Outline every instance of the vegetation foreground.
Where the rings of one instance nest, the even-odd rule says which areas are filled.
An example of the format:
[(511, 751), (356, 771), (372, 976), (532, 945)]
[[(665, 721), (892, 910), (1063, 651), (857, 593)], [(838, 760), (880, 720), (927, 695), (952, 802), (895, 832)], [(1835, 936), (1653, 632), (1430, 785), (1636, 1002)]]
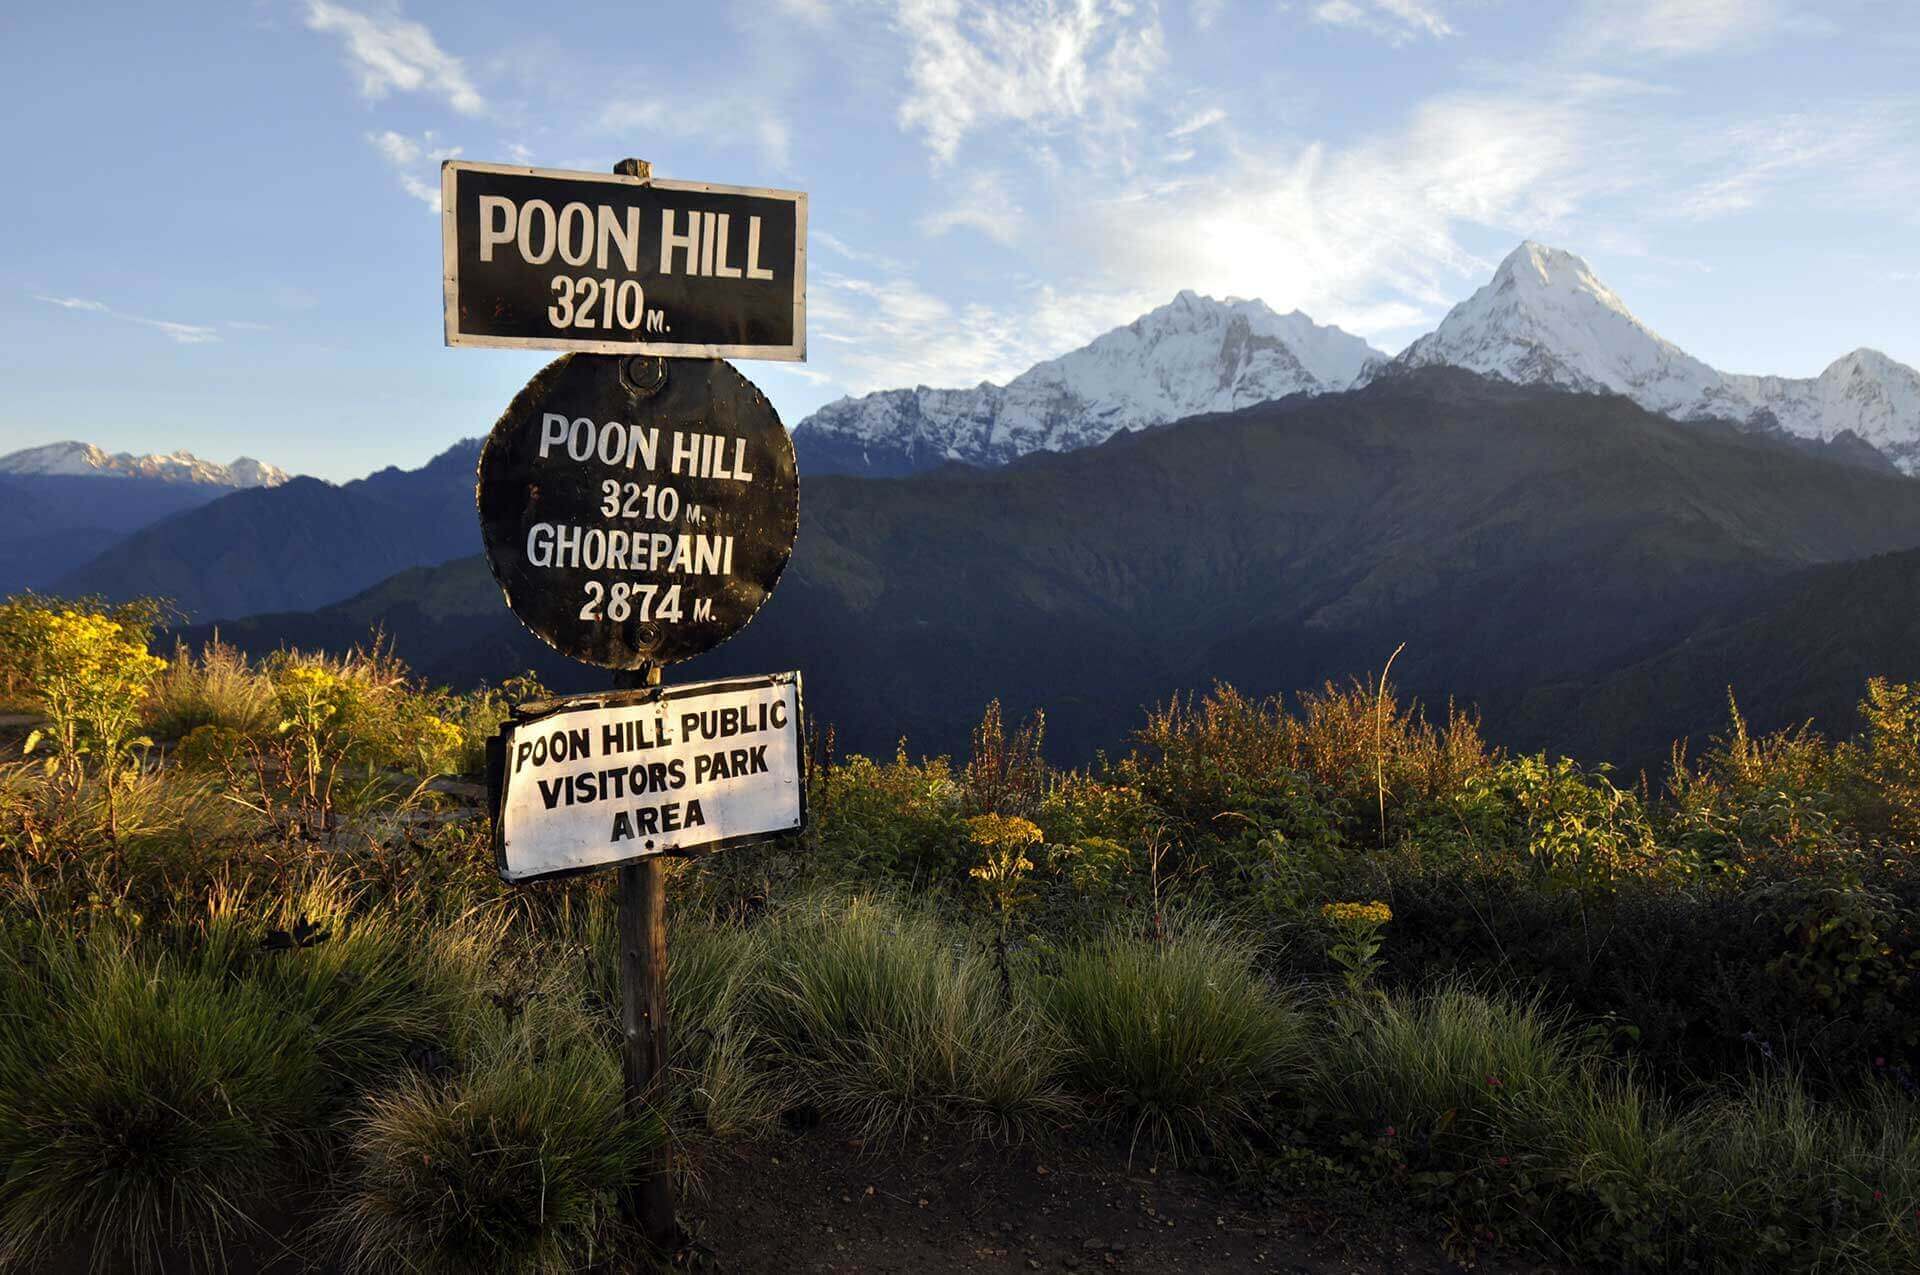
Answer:
[(1457, 712), (1434, 724), (1382, 682), (1254, 703), (1226, 688), (1150, 712), (1127, 755), (1077, 773), (1044, 764), (1040, 720), (1008, 732), (991, 706), (965, 761), (843, 758), (819, 740), (806, 838), (675, 866), (669, 989), (675, 1076), (666, 1108), (638, 1114), (622, 1106), (607, 875), (510, 890), (495, 877), (485, 815), (441, 777), (468, 774), (523, 684), (461, 696), (423, 688), (378, 647), (343, 661), (285, 653), (255, 665), (224, 648), (149, 654), (154, 609), (20, 598), (0, 606), (0, 690), (15, 713), (0, 783), (0, 1267), (222, 1265), (232, 1246), (273, 1239), (351, 1270), (572, 1271), (635, 1251), (618, 1204), (657, 1139), (728, 1142), (815, 1112), (869, 1142), (1109, 1140), (1119, 1156), (1192, 1166), (1236, 1184), (1307, 1183), (1425, 1211), (1461, 1258), (1498, 1247), (1609, 1269), (1920, 1270), (1920, 686), (1869, 683), (1861, 738), (1749, 737), (1735, 709), (1724, 738), (1633, 784), (1563, 759), (1501, 755)]

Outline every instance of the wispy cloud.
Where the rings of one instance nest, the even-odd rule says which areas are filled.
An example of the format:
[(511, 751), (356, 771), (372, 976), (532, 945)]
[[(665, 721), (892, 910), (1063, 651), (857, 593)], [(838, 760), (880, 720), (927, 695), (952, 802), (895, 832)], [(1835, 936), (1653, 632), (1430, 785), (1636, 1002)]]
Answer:
[(1152, 74), (1165, 61), (1164, 39), (1155, 8), (1138, 11), (1120, 0), (1019, 0), (999, 6), (960, 0), (900, 0), (895, 23), (908, 42), (908, 92), (897, 113), (901, 128), (921, 134), (937, 166), (952, 162), (968, 135), (983, 127), (1006, 122), (1048, 135), (1071, 123), (1088, 141), (1104, 132), (1125, 131), (1132, 123), (1132, 111), (1150, 91)]
[(1168, 138), (1180, 138), (1189, 136), (1223, 122), (1227, 117), (1226, 110), (1215, 107), (1196, 112), (1166, 132)]
[(1811, 31), (1827, 27), (1827, 20), (1796, 12), (1783, 0), (1590, 0), (1586, 12), (1575, 26), (1575, 43), (1588, 51), (1618, 50), (1630, 54), (1676, 57), (1701, 55), (1728, 48), (1757, 43), (1786, 30)]
[(709, 94), (688, 101), (656, 98), (615, 99), (603, 106), (595, 122), (599, 132), (693, 137), (725, 145), (755, 148), (765, 162), (782, 171), (791, 165), (791, 129), (783, 115), (766, 102), (746, 92)]
[(110, 307), (99, 301), (73, 297), (58, 297), (38, 295), (36, 299), (71, 310), (98, 313), (111, 313)]
[(1817, 181), (1827, 193), (1844, 193), (1852, 204), (1907, 205), (1920, 191), (1920, 143), (1910, 124), (1920, 100), (1911, 100), (1746, 120), (1713, 120), (1686, 131), (1686, 151), (1679, 159), (1695, 173), (1705, 168), (1707, 175), (1676, 181), (1667, 209), (1685, 220), (1703, 221), (1751, 209), (1781, 188), (1796, 181)]
[(921, 219), (920, 226), (925, 233), (936, 236), (958, 228), (972, 229), (1004, 245), (1011, 245), (1019, 238), (1025, 219), (1024, 211), (1010, 192), (1005, 177), (999, 173), (982, 170), (970, 174), (960, 188), (943, 195), (942, 206)]
[(1418, 0), (1324, 0), (1314, 6), (1311, 12), (1314, 20), (1323, 24), (1361, 30), (1383, 37), (1396, 46), (1421, 38), (1443, 38), (1454, 34), (1454, 29), (1436, 5)]
[(405, 193), (420, 201), (437, 215), (441, 210), (440, 186), (436, 180), (426, 174), (445, 160), (456, 158), (462, 154), (462, 147), (436, 147), (432, 131), (417, 140), (392, 130), (367, 134), (368, 140), (390, 165)]
[(371, 14), (325, 0), (307, 0), (307, 25), (311, 30), (340, 37), (365, 97), (378, 100), (392, 92), (427, 93), (440, 97), (455, 110), (466, 115), (481, 115), (488, 107), (459, 58), (442, 50), (426, 25), (391, 14)]
[(220, 338), (212, 326), (149, 318), (120, 311), (103, 302), (87, 298), (50, 296), (36, 294), (36, 299), (71, 311), (96, 314), (158, 330), (179, 344), (201, 344), (217, 342)]
[(1170, 299), (1134, 288), (1063, 288), (1032, 279), (1015, 281), (991, 302), (955, 302), (933, 294), (903, 270), (851, 273), (817, 268), (810, 278), (809, 327), (821, 371), (838, 387), (853, 393), (906, 386), (965, 387), (985, 381), (1004, 383), (1039, 361), (1060, 355)]

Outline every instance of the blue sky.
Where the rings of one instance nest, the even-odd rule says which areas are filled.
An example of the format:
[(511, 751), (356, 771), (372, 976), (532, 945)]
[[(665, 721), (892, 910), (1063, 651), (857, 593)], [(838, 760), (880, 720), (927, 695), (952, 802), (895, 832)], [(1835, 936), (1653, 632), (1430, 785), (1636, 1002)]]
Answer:
[(118, 450), (191, 450), (223, 461), (241, 452), (335, 480), (422, 462), (457, 438), (484, 433), (542, 356), (442, 346), (435, 180), (440, 156), (599, 170), (634, 154), (665, 177), (804, 189), (811, 194), (810, 361), (743, 364), (791, 424), (828, 399), (882, 387), (1001, 380), (1191, 288), (1300, 308), (1396, 352), (1478, 285), (1515, 242), (1530, 236), (1581, 253), (1644, 321), (1725, 371), (1809, 375), (1861, 344), (1920, 365), (1920, 6), (1908, 3), (1693, 0), (1302, 0), (1298, 3), (880, 0), (541, 5), (367, 0), (236, 0), (229, 4), (12, 6), (0, 23), (0, 101), (12, 163), (0, 218), (0, 451), (76, 436)]

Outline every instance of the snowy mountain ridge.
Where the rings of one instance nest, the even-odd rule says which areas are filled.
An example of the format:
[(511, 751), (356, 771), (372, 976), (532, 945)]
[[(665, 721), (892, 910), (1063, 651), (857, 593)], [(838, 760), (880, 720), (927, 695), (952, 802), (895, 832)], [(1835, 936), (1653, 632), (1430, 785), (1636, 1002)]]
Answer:
[(1518, 383), (1542, 383), (1578, 392), (1623, 394), (1650, 410), (1684, 419), (1729, 415), (1745, 420), (1752, 408), (1717, 371), (1671, 344), (1638, 320), (1580, 257), (1528, 240), (1502, 261), (1490, 282), (1451, 310), (1436, 330), (1418, 339), (1393, 361), (1400, 367), (1450, 365)]
[(1207, 412), (1230, 411), (1291, 394), (1342, 391), (1398, 369), (1448, 364), (1512, 382), (1545, 384), (1576, 392), (1622, 394), (1650, 410), (1682, 420), (1720, 419), (1827, 443), (1850, 431), (1909, 475), (1920, 475), (1920, 372), (1871, 349), (1855, 350), (1812, 379), (1725, 374), (1671, 343), (1637, 318), (1580, 256), (1527, 240), (1501, 261), (1490, 281), (1451, 309), (1438, 326), (1391, 360), (1351, 333), (1317, 324), (1300, 311), (1279, 315), (1258, 300), (1216, 300), (1190, 292), (1079, 349), (1036, 366), (1002, 386), (985, 383), (970, 389), (898, 389), (838, 400), (799, 423), (793, 435), (805, 472), (905, 473), (953, 460), (992, 466), (1038, 450), (1061, 451), (1096, 444), (1115, 434)]
[(228, 466), (206, 460), (183, 450), (168, 454), (109, 453), (96, 445), (70, 440), (16, 451), (0, 457), (0, 474), (140, 478), (162, 482), (242, 488), (273, 487), (288, 482), (290, 475), (277, 467), (242, 455)]
[(1096, 444), (1122, 431), (1139, 429), (1202, 413), (1230, 411), (1293, 394), (1346, 389), (1387, 356), (1337, 327), (1318, 325), (1300, 311), (1279, 315), (1258, 300), (1211, 298), (1183, 290), (1174, 300), (1068, 354), (1038, 364), (1002, 386), (984, 382), (970, 389), (902, 388), (829, 403), (794, 428), (804, 470), (897, 474), (952, 460), (993, 466), (1039, 450), (1062, 451)]
[(1543, 383), (1580, 392), (1622, 394), (1650, 410), (1684, 420), (1718, 418), (1827, 443), (1851, 431), (1908, 474), (1920, 474), (1920, 373), (1874, 350), (1862, 349), (1837, 359), (1816, 379), (1725, 374), (1688, 354), (1637, 319), (1579, 256), (1527, 240), (1502, 261), (1490, 282), (1450, 310), (1436, 330), (1416, 340), (1388, 366), (1392, 369), (1446, 364), (1520, 383)]
[(1801, 379), (1730, 374), (1726, 380), (1757, 405), (1771, 412), (1781, 428), (1792, 434), (1827, 441), (1848, 430), (1886, 455), (1903, 472), (1920, 477), (1920, 372), (1877, 351), (1862, 347), (1834, 361), (1818, 377)]

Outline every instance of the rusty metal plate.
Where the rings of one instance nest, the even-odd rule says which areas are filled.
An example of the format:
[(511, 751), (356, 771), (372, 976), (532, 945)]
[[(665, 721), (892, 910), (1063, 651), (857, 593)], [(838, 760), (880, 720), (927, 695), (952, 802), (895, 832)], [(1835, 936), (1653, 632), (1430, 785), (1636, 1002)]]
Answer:
[(480, 458), (477, 500), (486, 556), (510, 608), (532, 632), (570, 658), (616, 670), (679, 662), (709, 650), (746, 626), (774, 588), (791, 554), (798, 526), (798, 479), (789, 435), (766, 397), (733, 367), (719, 360), (568, 354), (543, 369), (518, 395), (489, 435)]

